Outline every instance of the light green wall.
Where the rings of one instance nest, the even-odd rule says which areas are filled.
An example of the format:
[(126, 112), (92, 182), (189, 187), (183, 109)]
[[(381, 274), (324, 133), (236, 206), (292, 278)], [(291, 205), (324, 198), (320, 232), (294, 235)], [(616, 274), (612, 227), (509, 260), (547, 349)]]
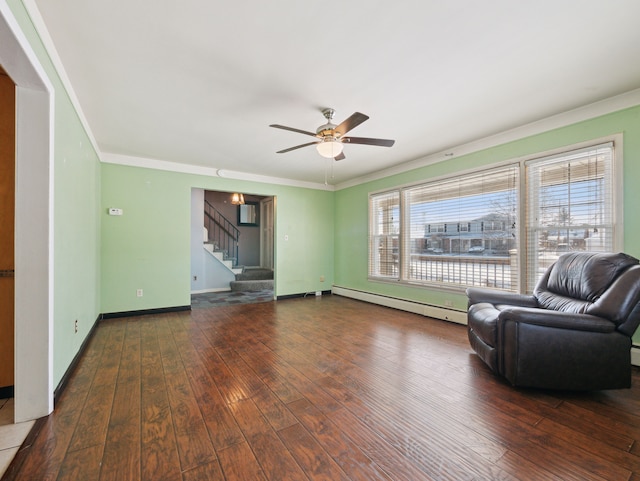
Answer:
[[(54, 88), (54, 187), (53, 213), (54, 217), (53, 250), (54, 277), (53, 300), (54, 321), (53, 346), (53, 377), (54, 385), (58, 384), (100, 313), (100, 275), (99, 270), (100, 228), (98, 215), (100, 204), (100, 168), (97, 155), (91, 144), (72, 104), (21, 2), (9, 0), (8, 3), (23, 32), (36, 54)], [(74, 332), (74, 321), (78, 320), (78, 333)]]
[[(444, 307), (446, 299), (452, 301), (455, 309), (466, 310), (466, 296), (429, 289), (389, 283), (373, 282), (367, 279), (368, 193), (478, 167), (542, 152), (619, 133), (623, 133), (624, 160), (624, 251), (636, 257), (640, 257), (640, 217), (637, 212), (640, 206), (640, 112), (640, 106), (618, 112), (453, 159), (342, 190), (336, 192), (335, 285), (383, 295), (421, 302)], [(636, 333), (635, 341), (640, 343), (640, 333)]]
[[(333, 201), (334, 193), (325, 191), (265, 184), (110, 164), (102, 164), (102, 313), (111, 313), (190, 305), (190, 213), (192, 188), (244, 193), (276, 197), (275, 222), (275, 252), (276, 292), (278, 296), (304, 293), (330, 289), (333, 281)], [(120, 216), (108, 216), (108, 207), (122, 208), (124, 214)], [(136, 297), (136, 289), (143, 289), (144, 296)], [(320, 282), (320, 276), (325, 276), (325, 282)]]

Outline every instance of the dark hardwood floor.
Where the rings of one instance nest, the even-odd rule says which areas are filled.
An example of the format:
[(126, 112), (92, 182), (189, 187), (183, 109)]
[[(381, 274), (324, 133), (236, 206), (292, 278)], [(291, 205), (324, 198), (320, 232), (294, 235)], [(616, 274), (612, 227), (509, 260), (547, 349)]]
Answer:
[(324, 296), (106, 321), (102, 321), (52, 415), (39, 423), (40, 430), (6, 480), (274, 480), (555, 480), (640, 480), (640, 375), (636, 369), (631, 390), (585, 393), (564, 393), (514, 389), (490, 373), (469, 347), (465, 327), (335, 296)]

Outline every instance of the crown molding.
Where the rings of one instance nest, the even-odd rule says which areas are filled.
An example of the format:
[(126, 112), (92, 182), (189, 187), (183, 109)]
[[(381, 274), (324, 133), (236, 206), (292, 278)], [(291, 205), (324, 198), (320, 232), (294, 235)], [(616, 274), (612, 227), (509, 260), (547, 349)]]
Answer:
[(102, 162), (177, 172), (234, 179), (328, 191), (340, 190), (448, 160), (507, 143), (584, 121), (635, 106), (640, 105), (640, 88), (628, 92), (505, 131), (432, 154), (338, 184), (332, 185), (259, 175), (243, 172), (192, 165), (147, 158), (143, 158), (102, 152)]
[(430, 165), (528, 137), (632, 107), (640, 105), (640, 88), (586, 105), (486, 137), (463, 144), (382, 170), (335, 185), (335, 190), (340, 190)]
[(333, 191), (335, 190), (335, 186), (328, 184), (318, 183), (282, 178), (261, 175), (223, 169), (218, 169), (218, 177), (233, 178), (231, 179), (264, 183), (311, 189), (316, 190)]
[(101, 161), (105, 163), (159, 170), (179, 173), (199, 175), (204, 176), (263, 183), (329, 191), (335, 190), (334, 186), (328, 185), (260, 175), (225, 169), (172, 162), (157, 159), (131, 156), (107, 152), (103, 152)]

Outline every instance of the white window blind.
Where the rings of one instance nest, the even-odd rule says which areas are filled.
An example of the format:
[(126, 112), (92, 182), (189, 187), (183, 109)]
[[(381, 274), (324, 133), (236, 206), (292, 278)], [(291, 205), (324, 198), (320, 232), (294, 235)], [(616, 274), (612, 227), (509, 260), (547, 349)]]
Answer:
[(370, 196), (369, 207), (370, 205), (369, 220), (370, 231), (369, 240), (369, 276), (391, 279), (399, 279), (399, 250), (400, 228), (400, 194), (398, 190)]
[(403, 190), (406, 221), (403, 225), (403, 279), (415, 283), (441, 283), (459, 286), (486, 286), (517, 290), (517, 256), (509, 253), (517, 247), (517, 229), (519, 165), (511, 165), (449, 178)]
[(564, 252), (577, 250), (600, 251), (613, 251), (614, 220), (613, 211), (613, 143), (607, 143), (526, 162), (527, 190), (527, 292), (531, 292), (546, 268)]

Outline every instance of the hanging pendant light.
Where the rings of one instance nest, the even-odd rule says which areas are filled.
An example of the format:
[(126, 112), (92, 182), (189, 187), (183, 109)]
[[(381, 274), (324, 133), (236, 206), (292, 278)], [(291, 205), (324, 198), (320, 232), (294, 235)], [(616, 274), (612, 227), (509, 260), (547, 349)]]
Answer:
[(242, 193), (234, 193), (232, 194), (231, 203), (233, 205), (241, 205), (245, 204), (245, 202), (244, 197)]

